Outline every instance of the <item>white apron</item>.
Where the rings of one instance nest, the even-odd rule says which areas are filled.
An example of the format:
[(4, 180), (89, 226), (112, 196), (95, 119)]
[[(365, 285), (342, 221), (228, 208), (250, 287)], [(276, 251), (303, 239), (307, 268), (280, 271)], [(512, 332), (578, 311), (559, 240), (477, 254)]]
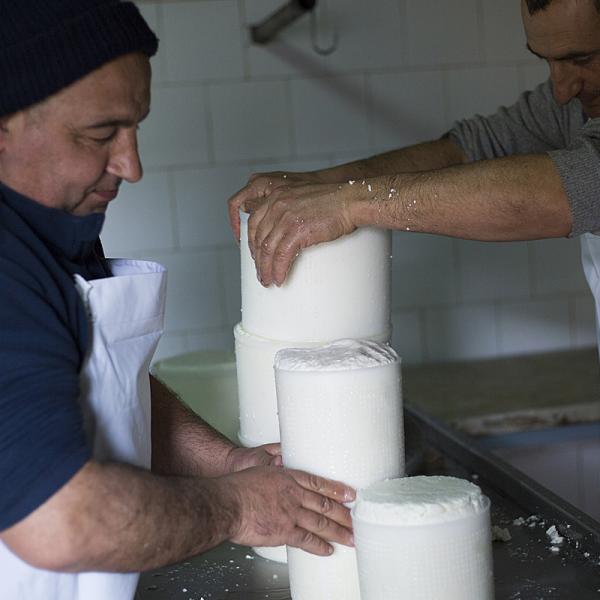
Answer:
[(584, 272), (595, 301), (596, 319), (596, 335), (598, 346), (598, 350), (600, 353), (600, 235), (593, 233), (586, 233), (581, 236), (581, 253)]
[[(150, 396), (149, 365), (162, 332), (166, 283), (166, 270), (156, 263), (130, 260), (110, 260), (113, 277), (88, 281), (75, 274), (75, 284), (88, 310), (92, 330), (90, 349), (81, 372), (82, 406), (86, 431), (93, 449), (94, 458), (100, 461), (112, 460), (149, 468), (151, 463)], [(135, 595), (139, 574), (88, 573), (76, 574), (61, 574), (31, 567), (12, 553), (0, 541), (0, 599), (5, 600), (131, 600)]]

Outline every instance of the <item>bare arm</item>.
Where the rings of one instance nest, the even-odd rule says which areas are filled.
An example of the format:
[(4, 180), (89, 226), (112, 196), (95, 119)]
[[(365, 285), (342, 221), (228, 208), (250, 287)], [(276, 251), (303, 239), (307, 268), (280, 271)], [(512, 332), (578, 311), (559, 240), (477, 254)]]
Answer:
[(546, 155), (531, 155), (482, 161), (434, 171), (377, 178), (372, 186), (373, 192), (361, 198), (354, 198), (349, 207), (354, 226), (375, 225), (387, 228), (430, 233), (483, 241), (514, 241), (569, 236), (572, 224), (571, 213), (561, 180), (552, 160)]
[(302, 248), (348, 234), (357, 227), (371, 225), (399, 230), (425, 232), (484, 241), (524, 240), (567, 236), (572, 228), (572, 215), (561, 180), (552, 160), (546, 154), (510, 157), (457, 165), (435, 170), (382, 176), (340, 184), (291, 183), (245, 201), (245, 206), (253, 213), (249, 221), (249, 244), (256, 262), (259, 277), (264, 285), (283, 282), (294, 259)]
[(77, 572), (89, 570), (121, 572), (147, 570), (182, 560), (211, 548), (226, 540), (251, 545), (294, 545), (319, 554), (330, 554), (329, 541), (351, 544), (349, 511), (340, 503), (353, 500), (353, 491), (346, 486), (298, 471), (282, 469), (278, 443), (252, 449), (238, 448), (194, 414), (163, 384), (151, 376), (153, 430), (153, 473), (120, 463), (101, 463), (91, 460), (62, 488), (21, 522), (0, 533), (0, 538), (21, 558), (36, 567), (58, 571)]
[(185, 475), (212, 476), (224, 474), (227, 470), (226, 463), (229, 453), (235, 448), (234, 444), (205, 422), (183, 403), (174, 393), (155, 377), (150, 376), (152, 403), (152, 470), (157, 473), (172, 475)]
[(155, 377), (150, 376), (152, 400), (152, 469), (156, 474), (171, 475), (213, 477), (255, 466), (281, 466), (280, 444), (269, 444), (254, 448), (241, 448), (237, 446), (203, 420), (180, 400), (176, 394)]
[(325, 540), (351, 544), (349, 511), (336, 501), (351, 501), (354, 495), (349, 488), (301, 472), (272, 467), (258, 467), (216, 478), (160, 476), (127, 465), (90, 461), (62, 488), (45, 503), (23, 520), (0, 534), (0, 538), (22, 559), (36, 567), (66, 572), (78, 572), (87, 570), (121, 572), (147, 570), (176, 562), (211, 548), (226, 540), (251, 545), (276, 545), (287, 543), (323, 555), (329, 554), (331, 549)]
[(279, 187), (301, 183), (332, 183), (343, 184), (353, 180), (361, 181), (364, 179), (399, 173), (433, 170), (464, 163), (466, 159), (464, 152), (446, 136), (438, 140), (427, 142), (381, 154), (365, 159), (317, 171), (298, 173), (286, 173), (282, 172), (255, 174), (251, 176), (246, 186), (236, 193), (229, 201), (229, 214), (231, 226), (235, 236), (239, 241), (239, 210), (244, 204), (266, 196)]
[(350, 180), (364, 179), (393, 174), (434, 170), (466, 162), (466, 157), (462, 149), (446, 136), (436, 140), (430, 141), (376, 155), (372, 157), (314, 172), (321, 182), (328, 183), (344, 183)]

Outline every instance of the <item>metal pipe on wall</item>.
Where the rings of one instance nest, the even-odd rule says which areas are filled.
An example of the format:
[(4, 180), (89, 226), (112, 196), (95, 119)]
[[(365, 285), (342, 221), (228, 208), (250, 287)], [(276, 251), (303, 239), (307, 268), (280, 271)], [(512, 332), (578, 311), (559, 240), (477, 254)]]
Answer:
[(272, 40), (279, 32), (304, 14), (314, 9), (317, 0), (290, 0), (288, 3), (276, 11), (261, 23), (250, 27), (252, 40), (256, 44), (265, 44)]

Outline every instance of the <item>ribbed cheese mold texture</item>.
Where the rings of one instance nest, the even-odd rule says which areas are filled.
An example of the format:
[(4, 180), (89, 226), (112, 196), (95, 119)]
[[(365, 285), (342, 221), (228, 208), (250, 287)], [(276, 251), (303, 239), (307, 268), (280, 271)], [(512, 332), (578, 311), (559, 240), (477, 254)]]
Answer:
[(354, 518), (379, 524), (396, 525), (421, 525), (458, 519), (485, 512), (489, 506), (489, 502), (479, 487), (468, 481), (452, 477), (440, 476), (418, 476), (379, 482), (358, 492), (357, 502), (354, 508)]
[(311, 349), (299, 348), (289, 348), (279, 351), (275, 357), (275, 369), (291, 371), (330, 371), (351, 370), (389, 365), (398, 361), (398, 354), (389, 346), (366, 340), (344, 339)]
[(380, 482), (359, 491), (352, 515), (360, 585), (361, 600), (395, 600), (406, 598), (413, 600), (494, 600), (494, 591), (490, 513), (490, 503), (478, 487), (467, 481), (450, 477), (420, 476)]
[[(239, 441), (242, 445), (249, 447), (280, 441), (280, 433), (274, 370), (273, 365), (278, 351), (287, 350), (290, 346), (300, 346), (304, 349), (319, 347), (317, 343), (288, 342), (268, 339), (250, 334), (244, 330), (240, 322), (234, 329), (237, 378), (240, 421)], [(371, 342), (382, 344), (388, 341), (389, 336), (387, 333), (378, 338), (374, 338)]]
[[(400, 360), (389, 346), (365, 340), (341, 340), (318, 348), (286, 349), (276, 353), (275, 372), (283, 461), (286, 467), (310, 472), (327, 478), (342, 481), (356, 489), (386, 478), (403, 476), (404, 470), (404, 445), (400, 372)], [(292, 600), (361, 600), (355, 549), (334, 544), (334, 555), (327, 557), (316, 557), (296, 548), (288, 547), (288, 562)]]

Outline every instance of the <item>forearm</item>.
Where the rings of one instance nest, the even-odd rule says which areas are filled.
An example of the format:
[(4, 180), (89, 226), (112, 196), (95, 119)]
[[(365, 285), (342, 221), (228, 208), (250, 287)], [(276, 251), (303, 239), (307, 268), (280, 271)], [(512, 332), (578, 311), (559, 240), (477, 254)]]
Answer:
[(0, 539), (25, 562), (42, 569), (66, 572), (98, 571), (127, 572), (147, 570), (178, 562), (209, 549), (226, 540), (239, 544), (272, 546), (286, 543), (324, 556), (333, 551), (328, 541), (351, 545), (350, 512), (340, 503), (354, 501), (354, 491), (342, 484), (302, 472), (272, 467), (247, 468), (235, 473), (213, 478), (162, 476), (130, 466), (114, 463), (99, 463), (92, 459), (71, 480), (23, 520), (0, 534)]
[(350, 180), (359, 180), (392, 174), (436, 170), (451, 166), (465, 163), (467, 159), (462, 149), (447, 137), (443, 137), (438, 140), (426, 142), (384, 153), (365, 159), (314, 172), (320, 181), (327, 183), (341, 183)]
[(44, 569), (77, 572), (88, 570), (122, 572), (147, 570), (182, 560), (219, 544), (230, 536), (236, 519), (234, 503), (223, 501), (219, 480), (176, 477), (163, 477), (126, 465), (90, 461), (72, 480), (25, 520), (3, 533), (2, 538), (22, 559)]
[(552, 161), (547, 155), (531, 155), (484, 161), (421, 173), (405, 174), (377, 178), (368, 182), (372, 191), (365, 193), (362, 185), (361, 201), (350, 202), (351, 218), (355, 225), (375, 225), (386, 228), (429, 233), (486, 241), (524, 240), (568, 236), (572, 227), (572, 216), (560, 178)]
[(209, 477), (221, 475), (227, 472), (227, 460), (230, 453), (236, 446), (213, 428), (179, 400), (175, 394), (157, 379), (151, 376), (152, 408), (152, 470), (158, 474)]

